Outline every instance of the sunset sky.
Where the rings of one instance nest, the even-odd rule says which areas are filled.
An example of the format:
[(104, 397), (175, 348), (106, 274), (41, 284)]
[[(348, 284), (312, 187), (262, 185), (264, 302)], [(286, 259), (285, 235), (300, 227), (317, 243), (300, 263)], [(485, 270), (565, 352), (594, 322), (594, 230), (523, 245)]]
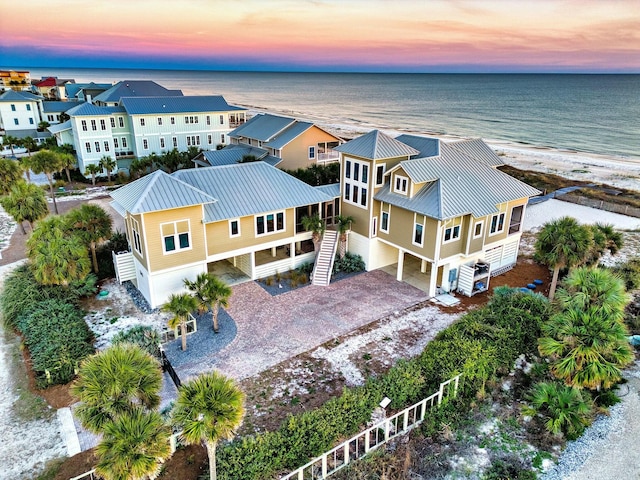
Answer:
[(421, 0), (126, 0), (29, 0), (28, 5), (14, 0), (0, 0), (0, 68), (36, 67), (145, 68), (228, 70), (429, 72), (603, 72), (640, 73), (640, 0)]

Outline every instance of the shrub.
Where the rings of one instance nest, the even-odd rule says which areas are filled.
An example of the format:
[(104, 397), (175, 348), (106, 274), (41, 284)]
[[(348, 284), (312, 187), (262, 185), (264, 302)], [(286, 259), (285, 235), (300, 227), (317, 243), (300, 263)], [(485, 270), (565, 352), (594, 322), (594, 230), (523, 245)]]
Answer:
[(333, 268), (333, 273), (334, 275), (341, 272), (344, 273), (351, 273), (360, 272), (365, 270), (365, 264), (361, 256), (347, 252), (344, 258), (340, 259), (336, 258)]
[(121, 343), (131, 343), (136, 345), (154, 357), (160, 359), (160, 353), (159, 346), (162, 341), (160, 335), (153, 327), (144, 325), (137, 325), (125, 331), (118, 332), (112, 339), (112, 344), (115, 345)]
[(129, 251), (128, 242), (125, 234), (117, 231), (112, 234), (110, 240), (100, 245), (96, 250), (96, 254), (98, 262), (99, 271), (98, 275), (100, 280), (107, 278), (111, 278), (115, 277), (115, 272), (113, 263), (112, 252)]

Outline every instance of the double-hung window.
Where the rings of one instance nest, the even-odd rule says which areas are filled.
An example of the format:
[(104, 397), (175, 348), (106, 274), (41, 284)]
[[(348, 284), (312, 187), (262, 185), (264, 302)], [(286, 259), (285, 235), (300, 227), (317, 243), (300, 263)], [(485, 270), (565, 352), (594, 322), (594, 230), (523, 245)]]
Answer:
[(475, 239), (481, 237), (483, 229), (483, 223), (481, 220), (480, 222), (476, 222), (474, 225), (474, 229), (473, 238)]
[(345, 173), (343, 199), (347, 202), (363, 208), (368, 208), (368, 195), (369, 187), (368, 183), (369, 175), (369, 164), (364, 162), (349, 159), (345, 161)]
[(229, 220), (229, 233), (230, 237), (238, 237), (241, 235), (240, 230), (240, 220), (238, 219), (231, 219), (233, 220)]
[(106, 124), (105, 119), (100, 119), (100, 126), (102, 131), (105, 131), (106, 129)]
[(445, 228), (443, 242), (445, 243), (457, 240), (460, 238), (461, 229), (461, 225), (455, 225)]
[(142, 253), (140, 235), (140, 229), (139, 222), (135, 219), (131, 217), (131, 224), (133, 244), (133, 248), (140, 254)]
[(172, 222), (164, 223), (160, 225), (163, 239), (163, 249), (164, 253), (171, 253), (191, 249), (189, 220), (183, 220)]
[(101, 151), (100, 144), (97, 140), (95, 143), (95, 148), (97, 153), (99, 153)]
[(140, 118), (140, 126), (145, 126), (145, 118)]
[(122, 146), (123, 148), (127, 148), (127, 141), (126, 137), (122, 137)]
[(96, 131), (97, 129), (97, 125), (96, 120), (92, 120), (90, 121), (91, 123), (91, 127), (93, 131)]
[(119, 118), (118, 116), (118, 123), (120, 128), (124, 128), (124, 117), (120, 116)]
[(146, 150), (148, 149), (148, 141), (147, 139), (143, 139), (143, 149)]
[(162, 126), (163, 122), (162, 121), (162, 117), (158, 117), (157, 120), (158, 126)]
[(162, 137), (160, 137), (160, 146), (163, 150), (165, 147), (165, 139)]
[(87, 131), (88, 130), (87, 125), (87, 124), (86, 120), (81, 120), (81, 127), (83, 131)]
[(111, 128), (115, 128), (116, 127), (115, 118), (111, 117), (110, 120), (110, 122)]
[(109, 152), (110, 150), (109, 142), (105, 140), (104, 143), (104, 148), (105, 152)]
[(393, 192), (407, 195), (408, 191), (409, 179), (406, 177), (395, 174), (394, 177)]
[(87, 153), (91, 153), (91, 146), (90, 142), (86, 142), (85, 145), (85, 149)]
[(420, 218), (416, 215), (414, 218), (414, 228), (412, 242), (415, 246), (423, 247), (424, 243), (424, 217)]
[(309, 146), (308, 151), (308, 159), (311, 160), (315, 160), (316, 154), (316, 147), (314, 146)]
[(285, 231), (285, 216), (284, 211), (255, 216), (256, 226), (256, 235), (258, 236), (271, 234)]
[(490, 235), (501, 233), (504, 229), (505, 219), (505, 213), (498, 213), (500, 214), (493, 215), (491, 219), (490, 230)]

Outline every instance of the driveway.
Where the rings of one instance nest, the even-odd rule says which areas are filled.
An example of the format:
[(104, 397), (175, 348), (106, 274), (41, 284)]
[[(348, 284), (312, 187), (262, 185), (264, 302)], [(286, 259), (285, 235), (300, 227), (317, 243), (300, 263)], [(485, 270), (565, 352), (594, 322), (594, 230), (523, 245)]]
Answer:
[[(392, 276), (382, 271), (376, 270), (344, 279), (325, 287), (311, 285), (273, 297), (255, 282), (249, 282), (232, 287), (233, 291), (227, 311), (236, 323), (237, 334), (233, 341), (218, 353), (196, 361), (182, 363), (176, 370), (183, 381), (191, 376), (215, 368), (238, 380), (253, 376), (283, 361), (384, 317), (426, 300), (426, 293), (405, 283), (399, 282)], [(189, 355), (189, 350), (180, 353)]]

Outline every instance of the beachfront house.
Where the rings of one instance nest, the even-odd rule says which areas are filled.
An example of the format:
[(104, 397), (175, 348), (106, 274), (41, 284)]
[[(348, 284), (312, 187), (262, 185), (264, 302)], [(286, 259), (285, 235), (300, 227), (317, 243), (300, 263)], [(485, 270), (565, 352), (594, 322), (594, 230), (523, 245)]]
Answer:
[(162, 171), (154, 172), (112, 192), (112, 205), (124, 218), (131, 251), (113, 255), (119, 281), (132, 280), (153, 308), (165, 303), (170, 294), (183, 290), (185, 277), (192, 280), (200, 273), (210, 271), (225, 277), (224, 273), (249, 280), (284, 272), (313, 260), (314, 252), (310, 233), (302, 228), (301, 218), (311, 210), (318, 211), (336, 200), (321, 188), (313, 188), (263, 161), (222, 166), (181, 170), (169, 175)]
[[(190, 147), (205, 149), (215, 149), (225, 141), (225, 137), (234, 127), (238, 119), (244, 119), (245, 110), (228, 104), (222, 96), (183, 96), (182, 92), (166, 89), (152, 82), (120, 82), (96, 97), (93, 102), (83, 102), (66, 111), (71, 119), (48, 129), (56, 138), (58, 145), (68, 143), (74, 146), (80, 171), (85, 172), (88, 164), (98, 164), (103, 156), (110, 156), (118, 162), (118, 166), (126, 168), (132, 159), (146, 156), (153, 153), (160, 154), (176, 148), (180, 151), (185, 151)], [(140, 95), (152, 93), (157, 95)]]
[(27, 136), (36, 137), (38, 125), (42, 120), (42, 108), (43, 98), (25, 91), (7, 90), (0, 94), (0, 136), (10, 135), (19, 138), (23, 138)]
[(490, 277), (510, 269), (516, 262), (527, 198), (541, 193), (495, 168), (504, 162), (481, 140), (444, 143), (437, 139), (406, 135), (393, 138), (375, 130), (335, 148), (341, 153), (341, 178), (340, 189), (342, 214), (355, 218), (349, 238), (348, 250), (363, 257), (367, 270), (382, 268), (394, 274), (399, 281), (406, 281), (426, 291), (430, 296), (455, 290), (471, 295), (488, 289)]
[(195, 159), (196, 165), (219, 165), (232, 162), (236, 163), (248, 158), (265, 161), (281, 169), (292, 170), (339, 161), (339, 153), (333, 149), (343, 142), (340, 138), (324, 130), (311, 122), (300, 121), (293, 118), (269, 114), (258, 114), (229, 133), (229, 146), (220, 152), (209, 152)]

